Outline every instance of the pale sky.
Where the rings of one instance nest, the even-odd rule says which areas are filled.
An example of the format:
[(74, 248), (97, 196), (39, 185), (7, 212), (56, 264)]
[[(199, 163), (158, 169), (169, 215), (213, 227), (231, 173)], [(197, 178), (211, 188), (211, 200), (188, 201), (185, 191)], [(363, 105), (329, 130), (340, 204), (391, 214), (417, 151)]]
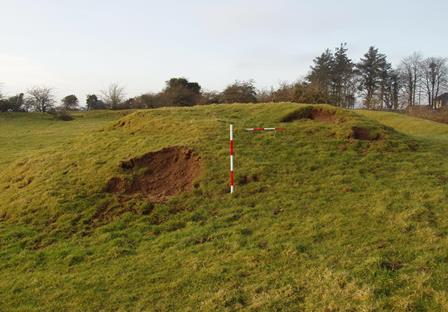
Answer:
[(58, 98), (75, 93), (83, 105), (86, 94), (97, 93), (114, 81), (126, 87), (128, 97), (161, 90), (169, 78), (182, 76), (200, 83), (205, 90), (220, 90), (233, 81), (254, 79), (258, 88), (276, 86), (283, 81), (292, 81), (305, 76), (313, 59), (327, 48), (334, 48), (342, 42), (348, 42), (350, 56), (358, 60), (372, 44), (388, 55), (391, 62), (398, 63), (401, 58), (417, 50), (427, 56), (448, 56), (447, 26), (448, 0), (421, 1), (389, 0), (364, 1), (360, 0), (271, 0), (191, 0), (187, 1), (117, 0), (0, 0), (0, 81), (3, 92), (10, 96), (34, 86), (44, 86), (53, 88)]

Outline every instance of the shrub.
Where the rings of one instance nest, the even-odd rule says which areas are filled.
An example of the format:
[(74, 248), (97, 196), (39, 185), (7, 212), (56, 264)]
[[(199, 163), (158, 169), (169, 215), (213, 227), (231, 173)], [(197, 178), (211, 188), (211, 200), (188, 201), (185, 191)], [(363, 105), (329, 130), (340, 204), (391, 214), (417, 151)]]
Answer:
[(54, 117), (55, 119), (63, 121), (70, 121), (74, 119), (72, 115), (67, 111), (63, 109), (53, 109), (52, 111), (51, 109), (48, 113)]
[(241, 82), (238, 81), (228, 86), (222, 93), (221, 98), (222, 103), (253, 103), (257, 102), (257, 94), (255, 86), (253, 81)]

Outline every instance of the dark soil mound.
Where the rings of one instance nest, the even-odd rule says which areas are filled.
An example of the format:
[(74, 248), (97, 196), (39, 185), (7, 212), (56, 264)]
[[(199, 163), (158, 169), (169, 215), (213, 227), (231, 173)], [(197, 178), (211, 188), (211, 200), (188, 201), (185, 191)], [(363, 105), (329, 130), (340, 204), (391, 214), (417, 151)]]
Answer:
[(336, 111), (334, 111), (322, 108), (307, 107), (302, 109), (297, 110), (290, 113), (283, 118), (282, 118), (281, 122), (293, 122), (298, 120), (302, 120), (306, 119), (329, 123), (337, 123), (340, 119), (336, 115)]
[(358, 140), (375, 141), (382, 139), (380, 134), (370, 130), (370, 129), (362, 127), (358, 127), (354, 126), (356, 127), (352, 127), (352, 131), (351, 138)]
[(106, 192), (115, 193), (126, 195), (141, 194), (154, 202), (161, 202), (174, 195), (192, 190), (194, 180), (199, 176), (200, 170), (200, 157), (191, 150), (185, 147), (169, 147), (156, 152), (151, 152), (140, 157), (121, 162), (120, 167), (127, 172), (131, 173), (132, 177), (126, 180), (118, 177), (110, 179), (105, 190)]

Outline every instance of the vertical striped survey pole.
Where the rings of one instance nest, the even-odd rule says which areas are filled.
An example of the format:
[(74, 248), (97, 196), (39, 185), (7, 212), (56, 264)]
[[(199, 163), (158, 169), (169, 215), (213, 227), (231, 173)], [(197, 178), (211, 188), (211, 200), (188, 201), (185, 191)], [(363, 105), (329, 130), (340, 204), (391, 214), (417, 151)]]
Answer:
[(230, 128), (230, 193), (233, 194), (234, 192), (234, 145), (233, 130), (233, 126), (231, 123)]

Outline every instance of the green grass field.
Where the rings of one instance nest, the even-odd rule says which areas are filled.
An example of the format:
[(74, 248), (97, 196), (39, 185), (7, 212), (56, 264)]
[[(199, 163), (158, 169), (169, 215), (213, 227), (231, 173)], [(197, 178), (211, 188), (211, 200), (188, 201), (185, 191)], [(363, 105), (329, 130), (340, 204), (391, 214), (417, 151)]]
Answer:
[[(0, 311), (396, 311), (447, 311), (448, 304), (448, 126), (392, 113), (341, 110), (325, 106), (318, 106), (333, 117), (320, 120), (302, 119), (282, 124), (285, 116), (306, 116), (311, 106), (285, 104), (218, 105), (125, 112), (79, 112), (71, 122), (56, 121), (44, 114), (0, 114)], [(188, 146), (202, 157), (202, 166), (193, 191), (176, 196), (163, 203), (152, 203), (138, 194), (122, 196), (105, 192), (105, 186), (112, 177), (121, 176), (131, 179), (118, 165), (122, 161), (170, 146)], [(228, 126), (232, 122), (236, 128), (236, 194), (228, 194)], [(241, 128), (282, 126), (286, 132), (246, 134)], [(352, 129), (361, 129), (369, 134), (369, 138), (357, 138)]]

